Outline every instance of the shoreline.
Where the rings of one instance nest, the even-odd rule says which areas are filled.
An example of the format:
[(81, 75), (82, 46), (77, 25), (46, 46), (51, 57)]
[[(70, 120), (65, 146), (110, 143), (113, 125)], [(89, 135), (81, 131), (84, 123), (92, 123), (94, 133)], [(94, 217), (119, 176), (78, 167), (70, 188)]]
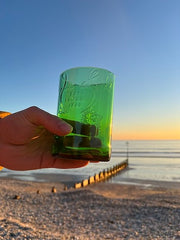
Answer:
[(118, 183), (112, 179), (113, 180), (111, 180), (113, 184), (117, 184), (133, 186), (137, 187), (150, 188), (157, 188), (174, 189), (180, 189), (180, 181), (172, 181), (166, 180), (168, 181), (156, 180), (143, 179), (131, 178), (126, 178), (122, 177), (120, 182)]
[[(67, 186), (69, 188), (73, 187), (75, 183), (83, 181), (84, 179), (88, 179), (91, 175), (83, 174), (78, 174), (56, 173), (36, 173), (34, 172), (29, 175), (23, 174), (22, 175), (18, 175), (18, 173), (11, 174), (7, 174), (4, 176), (0, 176), (0, 180), (3, 179), (8, 179), (12, 180), (17, 181), (19, 180), (23, 182), (42, 183), (52, 183), (56, 184), (60, 183)], [(128, 177), (127, 178), (125, 174), (129, 171), (129, 168), (123, 170), (118, 174), (109, 179), (105, 180), (105, 183), (110, 183), (112, 184), (136, 186), (150, 188), (156, 187), (169, 188), (180, 188), (180, 181), (162, 180), (141, 179)], [(117, 178), (119, 180), (116, 180), (116, 176)]]
[[(53, 240), (62, 239), (92, 240), (109, 239), (115, 240), (128, 239), (156, 239), (160, 240), (169, 239), (180, 239), (180, 234), (179, 224), (180, 218), (180, 188), (175, 188), (170, 184), (151, 186), (147, 187), (105, 182), (90, 185), (84, 188), (76, 190), (72, 189), (64, 191), (64, 184), (55, 182), (35, 182), (1, 178), (0, 199), (1, 203), (0, 210), (0, 239), (49, 239)], [(57, 192), (53, 194), (51, 190), (54, 185)], [(14, 195), (19, 195), (21, 199), (14, 199)], [(37, 190), (41, 191), (37, 195)]]

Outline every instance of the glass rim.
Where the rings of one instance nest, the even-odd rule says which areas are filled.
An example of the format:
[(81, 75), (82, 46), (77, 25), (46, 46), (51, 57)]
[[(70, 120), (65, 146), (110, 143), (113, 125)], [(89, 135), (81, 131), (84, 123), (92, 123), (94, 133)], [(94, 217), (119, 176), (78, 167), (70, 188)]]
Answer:
[(60, 76), (65, 73), (72, 70), (85, 69), (85, 68), (89, 69), (93, 69), (102, 70), (114, 75), (114, 76), (116, 75), (112, 72), (104, 68), (98, 67), (88, 66), (85, 66), (81, 67), (74, 67), (67, 69), (61, 73), (60, 72)]

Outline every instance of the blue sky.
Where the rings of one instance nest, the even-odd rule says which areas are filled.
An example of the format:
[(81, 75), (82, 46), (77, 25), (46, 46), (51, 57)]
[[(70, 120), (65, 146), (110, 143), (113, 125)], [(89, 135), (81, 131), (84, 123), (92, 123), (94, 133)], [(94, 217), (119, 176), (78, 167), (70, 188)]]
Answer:
[(130, 139), (137, 139), (180, 138), (180, 89), (180, 0), (174, 0), (44, 0), (0, 0), (0, 81), (1, 85), (0, 104), (0, 110), (15, 112), (33, 105), (35, 105), (56, 115), (58, 92), (59, 76), (61, 72), (71, 67), (84, 66), (93, 66), (105, 68), (113, 72), (116, 76), (113, 123), (113, 138)]

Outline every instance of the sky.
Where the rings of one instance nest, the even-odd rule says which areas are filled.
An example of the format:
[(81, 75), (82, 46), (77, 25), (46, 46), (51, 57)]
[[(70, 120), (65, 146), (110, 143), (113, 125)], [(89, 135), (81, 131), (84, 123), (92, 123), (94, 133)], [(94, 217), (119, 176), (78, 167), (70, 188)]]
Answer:
[(180, 0), (174, 0), (0, 0), (0, 111), (16, 112), (34, 105), (39, 107), (53, 114), (57, 112), (59, 77), (60, 73), (69, 68), (81, 66), (93, 66), (108, 69), (116, 75), (114, 98), (112, 139), (132, 140), (141, 139), (180, 139)]

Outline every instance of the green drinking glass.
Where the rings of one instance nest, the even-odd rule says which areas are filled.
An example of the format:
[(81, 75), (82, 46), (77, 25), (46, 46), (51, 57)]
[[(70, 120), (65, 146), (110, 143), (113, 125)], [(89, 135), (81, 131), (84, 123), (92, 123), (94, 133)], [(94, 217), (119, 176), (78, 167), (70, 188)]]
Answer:
[(73, 126), (73, 132), (63, 137), (59, 136), (55, 136), (55, 141), (52, 151), (53, 155), (59, 155), (59, 157), (67, 159), (73, 159), (95, 161), (109, 161), (111, 154), (111, 137), (113, 104), (114, 82), (115, 78), (114, 74), (107, 70), (93, 67), (80, 67), (67, 70), (60, 75), (59, 94), (57, 116)]

